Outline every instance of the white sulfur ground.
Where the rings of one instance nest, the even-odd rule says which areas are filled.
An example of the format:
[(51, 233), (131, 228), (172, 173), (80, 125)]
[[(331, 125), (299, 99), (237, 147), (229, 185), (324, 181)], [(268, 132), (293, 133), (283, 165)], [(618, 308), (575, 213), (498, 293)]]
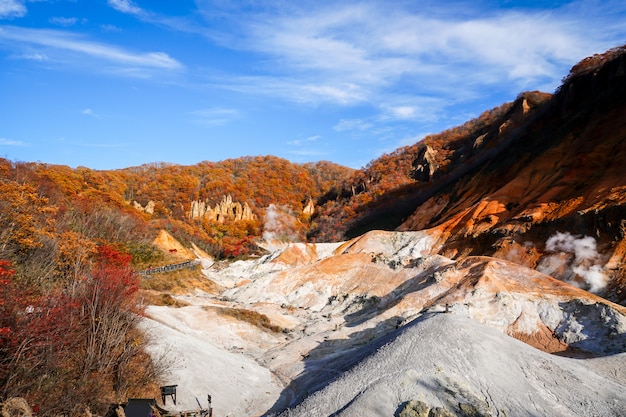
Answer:
[[(166, 356), (171, 370), (165, 385), (177, 385), (177, 402), (175, 406), (168, 396), (163, 407), (169, 411), (190, 411), (199, 409), (198, 401), (203, 408), (207, 408), (207, 396), (212, 395), (213, 416), (250, 416), (259, 415), (270, 408), (278, 397), (282, 389), (268, 369), (261, 366), (252, 359), (236, 351), (230, 351), (214, 345), (210, 334), (181, 323), (167, 325), (152, 319), (145, 319), (143, 326), (153, 337), (154, 342), (150, 353), (157, 357)], [(167, 310), (160, 314), (152, 310), (149, 314), (156, 316), (167, 316)]]
[(470, 404), (485, 415), (526, 417), (537, 416), (626, 416), (626, 393), (623, 376), (626, 353), (604, 359), (613, 364), (610, 368), (621, 367), (620, 375), (589, 365), (586, 360), (570, 359), (547, 354), (465, 317), (449, 314), (429, 314), (405, 327), (397, 337), (319, 392), (309, 397), (297, 407), (280, 416), (331, 416), (335, 417), (394, 416), (400, 405), (411, 400), (421, 400), (431, 407), (443, 407), (458, 413), (459, 403)]
[[(531, 289), (543, 282), (536, 272), (498, 261), (489, 264), (488, 279), (474, 287), (457, 287), (457, 275), (470, 276), (474, 264), (450, 266), (453, 261), (431, 256), (411, 265), (403, 261), (419, 258), (430, 242), (426, 235), (412, 233), (377, 233), (353, 242), (337, 254), (339, 244), (317, 245), (317, 259), (305, 266), (270, 261), (280, 255), (278, 251), (260, 259), (231, 263), (227, 268), (204, 265), (205, 275), (227, 289), (217, 297), (200, 292), (176, 296), (191, 305), (181, 308), (149, 306), (143, 326), (152, 336), (151, 352), (156, 358), (165, 354), (171, 371), (165, 383), (177, 386), (177, 405), (167, 399), (164, 407), (171, 411), (190, 411), (207, 406), (207, 395), (212, 395), (213, 417), (241, 417), (270, 416), (269, 410), (281, 410), (298, 396), (305, 397), (302, 403), (279, 416), (283, 417), (300, 416), (396, 416), (405, 402), (418, 399), (432, 407), (444, 407), (458, 415), (460, 404), (469, 404), (487, 416), (571, 416), (626, 417), (626, 353), (608, 355), (604, 345), (612, 352), (625, 352), (626, 316), (593, 298), (576, 304), (558, 294), (553, 297), (506, 286), (510, 281)], [(600, 355), (593, 359), (573, 359), (547, 354), (504, 334), (511, 320), (522, 330), (537, 323), (536, 316), (546, 323), (572, 332), (574, 323), (579, 330), (572, 338)], [(264, 314), (286, 331), (274, 333), (218, 313), (220, 307), (251, 309)], [(451, 308), (452, 313), (428, 313), (411, 321), (427, 301), (454, 288), (460, 301)], [(389, 304), (379, 311), (367, 303), (372, 294), (389, 295)], [(401, 316), (404, 320), (399, 330), (382, 326), (386, 321)], [(307, 396), (302, 392), (313, 385), (324, 388)], [(363, 358), (354, 367), (342, 366), (358, 356)], [(395, 261), (393, 269), (378, 260)], [(302, 245), (295, 248), (305, 254), (306, 248)], [(379, 258), (360, 255), (372, 253)]]

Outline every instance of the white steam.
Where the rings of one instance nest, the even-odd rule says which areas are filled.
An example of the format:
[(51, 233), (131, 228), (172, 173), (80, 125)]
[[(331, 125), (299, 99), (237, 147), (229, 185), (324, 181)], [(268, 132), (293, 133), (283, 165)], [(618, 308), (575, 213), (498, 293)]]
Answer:
[(546, 241), (546, 250), (552, 253), (543, 258), (537, 267), (538, 271), (564, 280), (576, 285), (578, 284), (574, 278), (577, 276), (583, 279), (590, 292), (597, 292), (604, 288), (607, 284), (608, 279), (603, 271), (600, 262), (600, 256), (597, 251), (596, 241), (593, 237), (587, 236), (580, 238), (573, 235), (567, 232), (563, 233), (557, 232)]
[(298, 232), (298, 221), (288, 209), (280, 208), (273, 204), (272, 204), (267, 207), (264, 218), (263, 234), (263, 238), (266, 243), (277, 242), (295, 242), (301, 240), (301, 237)]
[(567, 232), (564, 233), (558, 232), (549, 238), (546, 243), (546, 248), (548, 251), (555, 252), (559, 251), (574, 254), (576, 263), (596, 259), (598, 255), (596, 247), (596, 242), (594, 238), (589, 236), (578, 238)]

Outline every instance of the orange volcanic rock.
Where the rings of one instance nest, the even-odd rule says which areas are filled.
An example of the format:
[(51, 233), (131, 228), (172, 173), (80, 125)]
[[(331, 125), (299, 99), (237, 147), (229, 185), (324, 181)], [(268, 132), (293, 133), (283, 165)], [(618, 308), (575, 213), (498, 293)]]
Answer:
[(293, 266), (304, 265), (312, 262), (318, 259), (317, 249), (315, 245), (307, 244), (291, 244), (270, 262), (285, 264), (283, 265)]
[[(614, 301), (626, 304), (626, 279), (620, 242), (624, 238), (620, 223), (626, 215), (626, 106), (626, 48), (615, 49), (575, 67), (555, 94), (524, 92), (513, 102), (502, 105), (461, 126), (425, 138), (417, 144), (399, 149), (372, 162), (329, 200), (331, 204), (320, 204), (317, 221), (332, 230), (321, 230), (317, 236), (336, 236), (343, 227), (344, 236), (357, 236), (371, 230), (426, 231), (436, 242), (431, 252), (458, 259), (477, 255), (496, 256), (513, 259), (517, 256), (523, 265), (539, 267), (544, 258), (554, 255), (547, 249), (546, 240), (558, 233), (568, 233), (577, 237), (591, 237), (596, 240), (598, 255), (593, 271), (606, 276), (607, 286), (592, 285), (570, 272), (581, 265), (568, 265), (562, 278), (576, 281)], [(522, 257), (521, 248), (535, 247)], [(324, 221), (334, 215), (339, 215), (335, 221)]]
[(509, 334), (513, 337), (527, 344), (545, 352), (552, 353), (556, 353), (563, 352), (568, 350), (568, 345), (564, 342), (556, 337), (554, 331), (542, 323), (540, 323), (537, 330), (533, 333), (529, 333), (522, 331), (516, 331), (514, 330)]
[[(403, 312), (420, 310), (436, 306), (440, 309), (444, 306), (453, 311), (467, 315), (477, 321), (500, 330), (520, 340), (548, 352), (562, 351), (570, 347), (596, 352), (621, 352), (626, 350), (626, 335), (619, 336), (610, 343), (611, 335), (626, 330), (626, 308), (538, 272), (507, 261), (484, 257), (469, 257), (463, 260), (441, 266), (432, 276), (421, 280), (420, 285), (413, 285), (414, 291), (408, 291), (396, 300), (387, 315), (399, 315)], [(593, 324), (591, 317), (614, 317), (615, 322), (607, 327), (599, 323)]]
[[(455, 182), (425, 200), (397, 229), (403, 231), (427, 229), (440, 237), (440, 253), (455, 258), (462, 258), (469, 255), (488, 255), (516, 261), (525, 266), (537, 267), (543, 257), (548, 256), (544, 246), (549, 237), (559, 232), (568, 232), (575, 236), (590, 236), (596, 239), (603, 263), (597, 262), (610, 282), (602, 294), (617, 302), (626, 303), (626, 274), (624, 270), (624, 234), (621, 223), (626, 216), (626, 143), (626, 101), (618, 91), (626, 90), (626, 55), (622, 52), (594, 72), (587, 72), (579, 76), (572, 76), (556, 95), (529, 107), (524, 96), (519, 98), (505, 123), (500, 125), (496, 132), (487, 133), (483, 141), (499, 149), (491, 158), (468, 175), (462, 174), (463, 164), (451, 169), (461, 172)], [(582, 97), (579, 92), (584, 90), (588, 96)]]
[(529, 243), (527, 244), (521, 244), (512, 239), (503, 239), (497, 247), (493, 255), (494, 257), (511, 261), (523, 266), (534, 269), (537, 265), (541, 256), (541, 254), (535, 246)]
[[(228, 300), (241, 300), (252, 307), (264, 305), (264, 313), (275, 318), (301, 311), (309, 328), (321, 333), (333, 331), (335, 337), (350, 337), (344, 344), (357, 344), (388, 331), (398, 325), (416, 317), (428, 310), (441, 311), (448, 309), (456, 314), (462, 314), (547, 352), (559, 352), (573, 348), (596, 353), (612, 353), (626, 351), (626, 308), (515, 262), (484, 256), (469, 256), (455, 261), (438, 255), (429, 255), (429, 245), (436, 245), (436, 236), (422, 232), (395, 232), (373, 231), (339, 245), (334, 251), (317, 260), (311, 259), (316, 245), (291, 244), (271, 256), (273, 264), (284, 255), (290, 263), (253, 277), (228, 291)], [(538, 256), (535, 248), (509, 244), (520, 253), (519, 258), (532, 264), (537, 262)], [(298, 342), (299, 352), (313, 345), (314, 340), (303, 339)], [(271, 305), (283, 307), (272, 312)]]
[(185, 247), (172, 236), (165, 230), (161, 230), (153, 242), (155, 245), (171, 256), (183, 260), (191, 260), (196, 258), (196, 255), (190, 250)]

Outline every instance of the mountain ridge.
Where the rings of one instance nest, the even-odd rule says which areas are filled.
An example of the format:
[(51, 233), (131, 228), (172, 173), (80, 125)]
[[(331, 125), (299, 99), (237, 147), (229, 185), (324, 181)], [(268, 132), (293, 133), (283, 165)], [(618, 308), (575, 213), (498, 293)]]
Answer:
[[(554, 95), (535, 92), (521, 94), (512, 104), (502, 106), (455, 130), (430, 137), (415, 145), (403, 148), (370, 164), (363, 175), (354, 177), (343, 187), (347, 192), (337, 194), (337, 202), (319, 208), (318, 215), (332, 219), (332, 225), (321, 228), (311, 236), (322, 241), (328, 236), (357, 236), (371, 229), (400, 230), (438, 229), (443, 242), (441, 254), (454, 258), (472, 255), (509, 256), (516, 252), (535, 250), (534, 257), (519, 257), (518, 261), (535, 268), (546, 255), (546, 242), (552, 234), (567, 232), (578, 237), (589, 236), (597, 240), (599, 251), (612, 258), (613, 267), (604, 269), (610, 280), (607, 296), (618, 302), (624, 302), (626, 276), (623, 268), (624, 220), (626, 216), (626, 169), (620, 162), (626, 154), (626, 107), (623, 93), (626, 89), (625, 48), (619, 47), (574, 68)], [(398, 188), (389, 188), (387, 177), (397, 176), (399, 171), (404, 176)], [(384, 173), (379, 161), (401, 168)], [(389, 190), (376, 199), (380, 188)]]

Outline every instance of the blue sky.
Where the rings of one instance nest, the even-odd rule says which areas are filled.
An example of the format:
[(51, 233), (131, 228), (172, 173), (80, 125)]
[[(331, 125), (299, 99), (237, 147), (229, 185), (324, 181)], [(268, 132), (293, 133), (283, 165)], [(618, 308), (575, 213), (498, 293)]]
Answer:
[(626, 3), (622, 0), (534, 1), (459, 0), (361, 1), (98, 0), (0, 0), (0, 156), (14, 161), (41, 162), (111, 170), (158, 161), (186, 165), (250, 155), (274, 155), (298, 162), (328, 160), (358, 169), (383, 154), (459, 124), (528, 90), (554, 91), (573, 64), (587, 56), (626, 43)]

